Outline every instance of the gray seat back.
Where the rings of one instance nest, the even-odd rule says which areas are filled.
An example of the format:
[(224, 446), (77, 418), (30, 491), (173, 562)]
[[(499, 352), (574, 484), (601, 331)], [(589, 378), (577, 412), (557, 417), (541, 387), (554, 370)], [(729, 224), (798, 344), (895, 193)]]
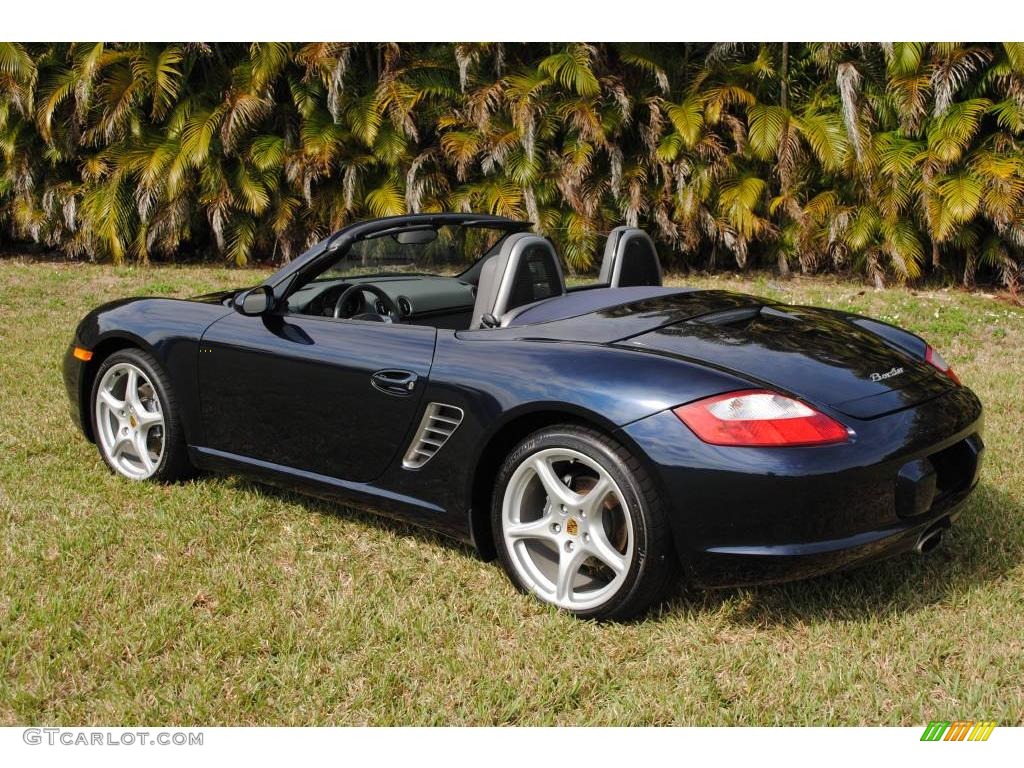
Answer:
[(663, 281), (663, 273), (654, 243), (645, 231), (632, 227), (621, 226), (612, 230), (608, 237), (601, 266), (599, 281), (613, 287), (650, 286), (661, 286)]
[(500, 324), (504, 324), (511, 311), (547, 298), (565, 294), (565, 284), (561, 265), (550, 243), (542, 237), (528, 233), (515, 233), (506, 238), (497, 254), (488, 258), (481, 268), (471, 325), (473, 329), (484, 327), (482, 319), (489, 314)]

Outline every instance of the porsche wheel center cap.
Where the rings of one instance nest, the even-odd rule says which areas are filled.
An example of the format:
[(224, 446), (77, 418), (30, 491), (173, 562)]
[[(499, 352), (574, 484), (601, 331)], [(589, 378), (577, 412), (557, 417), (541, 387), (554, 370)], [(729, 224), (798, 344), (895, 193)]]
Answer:
[(576, 519), (570, 516), (566, 524), (566, 531), (569, 535), (574, 536), (578, 535), (579, 525)]

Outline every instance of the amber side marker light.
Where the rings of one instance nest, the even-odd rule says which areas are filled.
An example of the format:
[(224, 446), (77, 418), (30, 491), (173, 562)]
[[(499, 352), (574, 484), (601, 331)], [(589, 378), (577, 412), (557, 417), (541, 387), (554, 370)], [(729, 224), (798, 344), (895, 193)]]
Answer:
[(73, 356), (77, 359), (83, 361), (90, 361), (93, 355), (93, 351), (76, 346), (73, 350)]

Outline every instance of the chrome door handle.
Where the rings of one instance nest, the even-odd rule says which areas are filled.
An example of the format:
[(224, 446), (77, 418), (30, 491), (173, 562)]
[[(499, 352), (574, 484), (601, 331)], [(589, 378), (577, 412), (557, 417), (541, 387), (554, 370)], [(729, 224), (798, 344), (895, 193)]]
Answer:
[(376, 371), (371, 377), (371, 383), (373, 387), (387, 394), (398, 396), (407, 396), (414, 391), (418, 377), (415, 373), (403, 370), (389, 370)]

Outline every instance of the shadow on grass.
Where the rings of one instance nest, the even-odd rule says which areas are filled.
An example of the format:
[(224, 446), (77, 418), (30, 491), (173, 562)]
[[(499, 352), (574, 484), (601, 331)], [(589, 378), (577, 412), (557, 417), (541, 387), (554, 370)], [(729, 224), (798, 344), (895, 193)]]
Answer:
[[(975, 587), (998, 582), (1024, 561), (1024, 506), (994, 486), (983, 482), (968, 500), (956, 525), (947, 531), (942, 545), (925, 557), (909, 553), (829, 575), (784, 584), (735, 589), (697, 590), (682, 586), (659, 608), (661, 617), (719, 611), (726, 602), (739, 602), (741, 608), (729, 612), (733, 621), (764, 626), (802, 621), (849, 620), (918, 610)], [(397, 536), (411, 536), (435, 544), (463, 557), (477, 558), (472, 546), (381, 514), (238, 477), (238, 488), (249, 488), (303, 506), (312, 513), (354, 520)]]
[(402, 521), (383, 512), (357, 506), (350, 506), (344, 502), (321, 498), (239, 475), (232, 478), (239, 490), (257, 492), (266, 496), (302, 506), (311, 513), (353, 521), (399, 536), (414, 537), (471, 558), (477, 558), (475, 549), (469, 544), (419, 526)]
[(752, 588), (699, 591), (684, 590), (662, 607), (665, 613), (700, 613), (721, 608), (724, 603), (740, 599), (742, 607), (731, 614), (734, 621), (759, 625), (782, 625), (797, 621), (853, 620), (916, 611), (941, 602), (952, 596), (999, 582), (1024, 561), (1024, 506), (998, 488), (983, 481), (965, 504), (960, 519), (946, 534), (942, 545), (925, 556), (908, 553), (847, 570), (801, 581)]

